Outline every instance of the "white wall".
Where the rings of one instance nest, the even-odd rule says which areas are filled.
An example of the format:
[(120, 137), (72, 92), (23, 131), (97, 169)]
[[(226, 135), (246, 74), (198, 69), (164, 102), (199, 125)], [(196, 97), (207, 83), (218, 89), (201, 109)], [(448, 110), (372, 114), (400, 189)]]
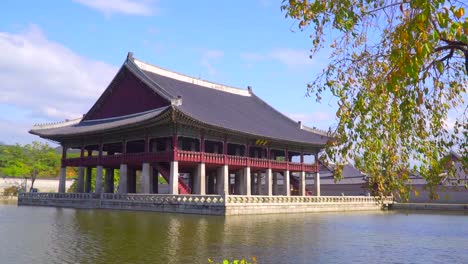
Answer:
[[(37, 188), (39, 192), (57, 192), (58, 190), (59, 180), (57, 179), (36, 179), (35, 183), (34, 184), (34, 188)], [(0, 193), (3, 193), (3, 189), (7, 188), (11, 186), (16, 186), (23, 185), (24, 183), (24, 179), (20, 178), (0, 178)], [(70, 179), (66, 181), (66, 188), (68, 191), (68, 189), (71, 185), (73, 181), (73, 180)], [(31, 181), (29, 178), (27, 181), (27, 188), (28, 192), (31, 185)]]

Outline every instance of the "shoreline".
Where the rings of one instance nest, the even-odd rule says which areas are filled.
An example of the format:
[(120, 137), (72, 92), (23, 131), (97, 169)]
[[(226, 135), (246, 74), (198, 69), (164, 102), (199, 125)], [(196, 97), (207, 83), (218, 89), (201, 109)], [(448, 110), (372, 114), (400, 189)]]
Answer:
[(447, 211), (459, 211), (468, 212), (468, 204), (456, 204), (434, 203), (401, 203), (393, 202), (395, 203), (389, 205), (389, 210), (420, 210)]

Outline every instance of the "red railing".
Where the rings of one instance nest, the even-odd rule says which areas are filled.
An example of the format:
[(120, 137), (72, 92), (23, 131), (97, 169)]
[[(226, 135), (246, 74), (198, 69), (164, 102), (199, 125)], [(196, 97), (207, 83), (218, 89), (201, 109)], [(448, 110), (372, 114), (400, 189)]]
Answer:
[(182, 161), (195, 162), (201, 162), (202, 154), (201, 152), (188, 151), (178, 150), (177, 153), (178, 160)]
[(269, 164), (269, 160), (268, 159), (250, 158), (249, 157), (250, 161), (250, 166), (256, 168), (267, 168), (269, 167), (268, 162)]
[(287, 163), (288, 162), (282, 161), (272, 160), (271, 163), (271, 168), (274, 169), (286, 169)]
[(237, 166), (247, 166), (247, 163), (248, 157), (240, 156), (227, 155), (227, 159), (228, 165)]
[[(215, 153), (206, 153), (202, 156), (201, 152), (179, 150), (177, 153), (177, 160), (184, 162), (189, 162), (196, 163), (204, 161), (207, 164), (214, 164), (221, 165), (226, 163), (231, 166), (248, 166), (259, 169), (265, 169), (269, 168), (277, 170), (303, 171), (310, 172), (316, 172), (317, 168), (316, 164), (303, 164), (295, 162), (291, 162), (254, 158), (241, 156), (217, 154)], [(174, 151), (164, 151), (166, 152), (132, 153), (104, 156), (101, 157), (95, 156), (79, 158), (71, 158), (64, 160), (65, 166), (94, 166), (98, 165), (109, 166), (117, 166), (120, 164), (124, 164), (139, 165), (145, 162), (155, 163), (156, 162), (168, 162), (173, 160), (174, 156)]]
[(301, 163), (293, 162), (289, 162), (289, 167), (290, 171), (300, 171), (302, 170), (301, 165)]
[(209, 153), (205, 153), (204, 155), (205, 163), (218, 164), (224, 164), (224, 155), (222, 154)]

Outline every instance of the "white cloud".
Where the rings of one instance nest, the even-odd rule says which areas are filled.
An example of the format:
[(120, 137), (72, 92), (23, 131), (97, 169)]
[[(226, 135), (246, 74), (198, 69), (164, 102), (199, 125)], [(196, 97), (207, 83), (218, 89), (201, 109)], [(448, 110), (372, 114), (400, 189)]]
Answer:
[(111, 14), (118, 13), (126, 15), (130, 15), (149, 16), (153, 15), (156, 11), (150, 0), (139, 0), (141, 1), (133, 0), (72, 0), (75, 2), (86, 6), (90, 8), (95, 9), (103, 13), (107, 16), (110, 16)]
[[(75, 118), (80, 116), (88, 110), (96, 99), (107, 86), (118, 69), (106, 63), (85, 58), (77, 54), (60, 44), (49, 40), (45, 36), (37, 26), (31, 24), (26, 31), (19, 33), (0, 32), (0, 81), (0, 104), (11, 105), (19, 109), (27, 111), (31, 116), (49, 121), (53, 121), (68, 118)], [(8, 115), (8, 113), (1, 113), (1, 115)]]
[(285, 65), (289, 68), (295, 68), (307, 66), (312, 65), (312, 61), (309, 57), (310, 53), (306, 50), (285, 48), (280, 48), (278, 49), (274, 49), (266, 53), (257, 53), (253, 52), (247, 53), (242, 53), (241, 58), (248, 61), (276, 61), (281, 63)]
[(203, 52), (200, 64), (205, 67), (210, 75), (213, 76), (217, 74), (217, 71), (214, 66), (214, 62), (218, 60), (224, 56), (224, 52), (219, 50), (210, 50)]
[(18, 143), (23, 144), (29, 143), (35, 140), (38, 141), (43, 141), (38, 137), (27, 133), (31, 127), (31, 125), (27, 123), (23, 122), (14, 121), (6, 120), (0, 118), (0, 143), (10, 144), (14, 144)]

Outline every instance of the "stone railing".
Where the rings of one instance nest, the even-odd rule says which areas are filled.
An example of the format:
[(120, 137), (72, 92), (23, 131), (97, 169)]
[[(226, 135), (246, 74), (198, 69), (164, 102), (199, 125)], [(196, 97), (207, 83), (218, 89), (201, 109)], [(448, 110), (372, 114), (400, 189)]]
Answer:
[(179, 195), (157, 194), (120, 194), (104, 193), (100, 194), (92, 193), (20, 193), (18, 197), (26, 199), (45, 199), (43, 200), (52, 199), (84, 200), (98, 199), (99, 200), (107, 200), (144, 202), (162, 204), (210, 204), (208, 205), (224, 204), (225, 198), (220, 195)]
[(282, 204), (291, 203), (374, 203), (379, 203), (388, 204), (393, 203), (392, 197), (388, 197), (381, 200), (375, 197), (369, 196), (261, 196), (255, 195), (251, 196), (233, 195), (226, 196), (216, 195), (179, 195), (157, 194), (118, 194), (104, 193), (100, 194), (90, 193), (20, 193), (17, 198), (36, 199), (74, 199), (78, 200), (83, 199), (85, 200), (90, 199), (143, 202), (163, 204), (208, 204), (212, 205), (221, 204), (236, 204), (243, 203), (247, 204), (278, 203)]
[(18, 194), (18, 198), (37, 199), (98, 199), (100, 198), (100, 194), (90, 193), (36, 193), (24, 192)]
[(224, 196), (218, 195), (179, 195), (157, 194), (118, 194), (104, 193), (100, 195), (102, 200), (108, 200), (131, 201), (155, 203), (180, 204), (224, 204), (225, 200)]
[(390, 197), (380, 200), (375, 197), (369, 196), (256, 196), (258, 195), (251, 196), (231, 195), (226, 197), (226, 204), (247, 203), (251, 204), (268, 203), (370, 203), (374, 204), (377, 203), (381, 203), (386, 204), (393, 203), (393, 199)]

